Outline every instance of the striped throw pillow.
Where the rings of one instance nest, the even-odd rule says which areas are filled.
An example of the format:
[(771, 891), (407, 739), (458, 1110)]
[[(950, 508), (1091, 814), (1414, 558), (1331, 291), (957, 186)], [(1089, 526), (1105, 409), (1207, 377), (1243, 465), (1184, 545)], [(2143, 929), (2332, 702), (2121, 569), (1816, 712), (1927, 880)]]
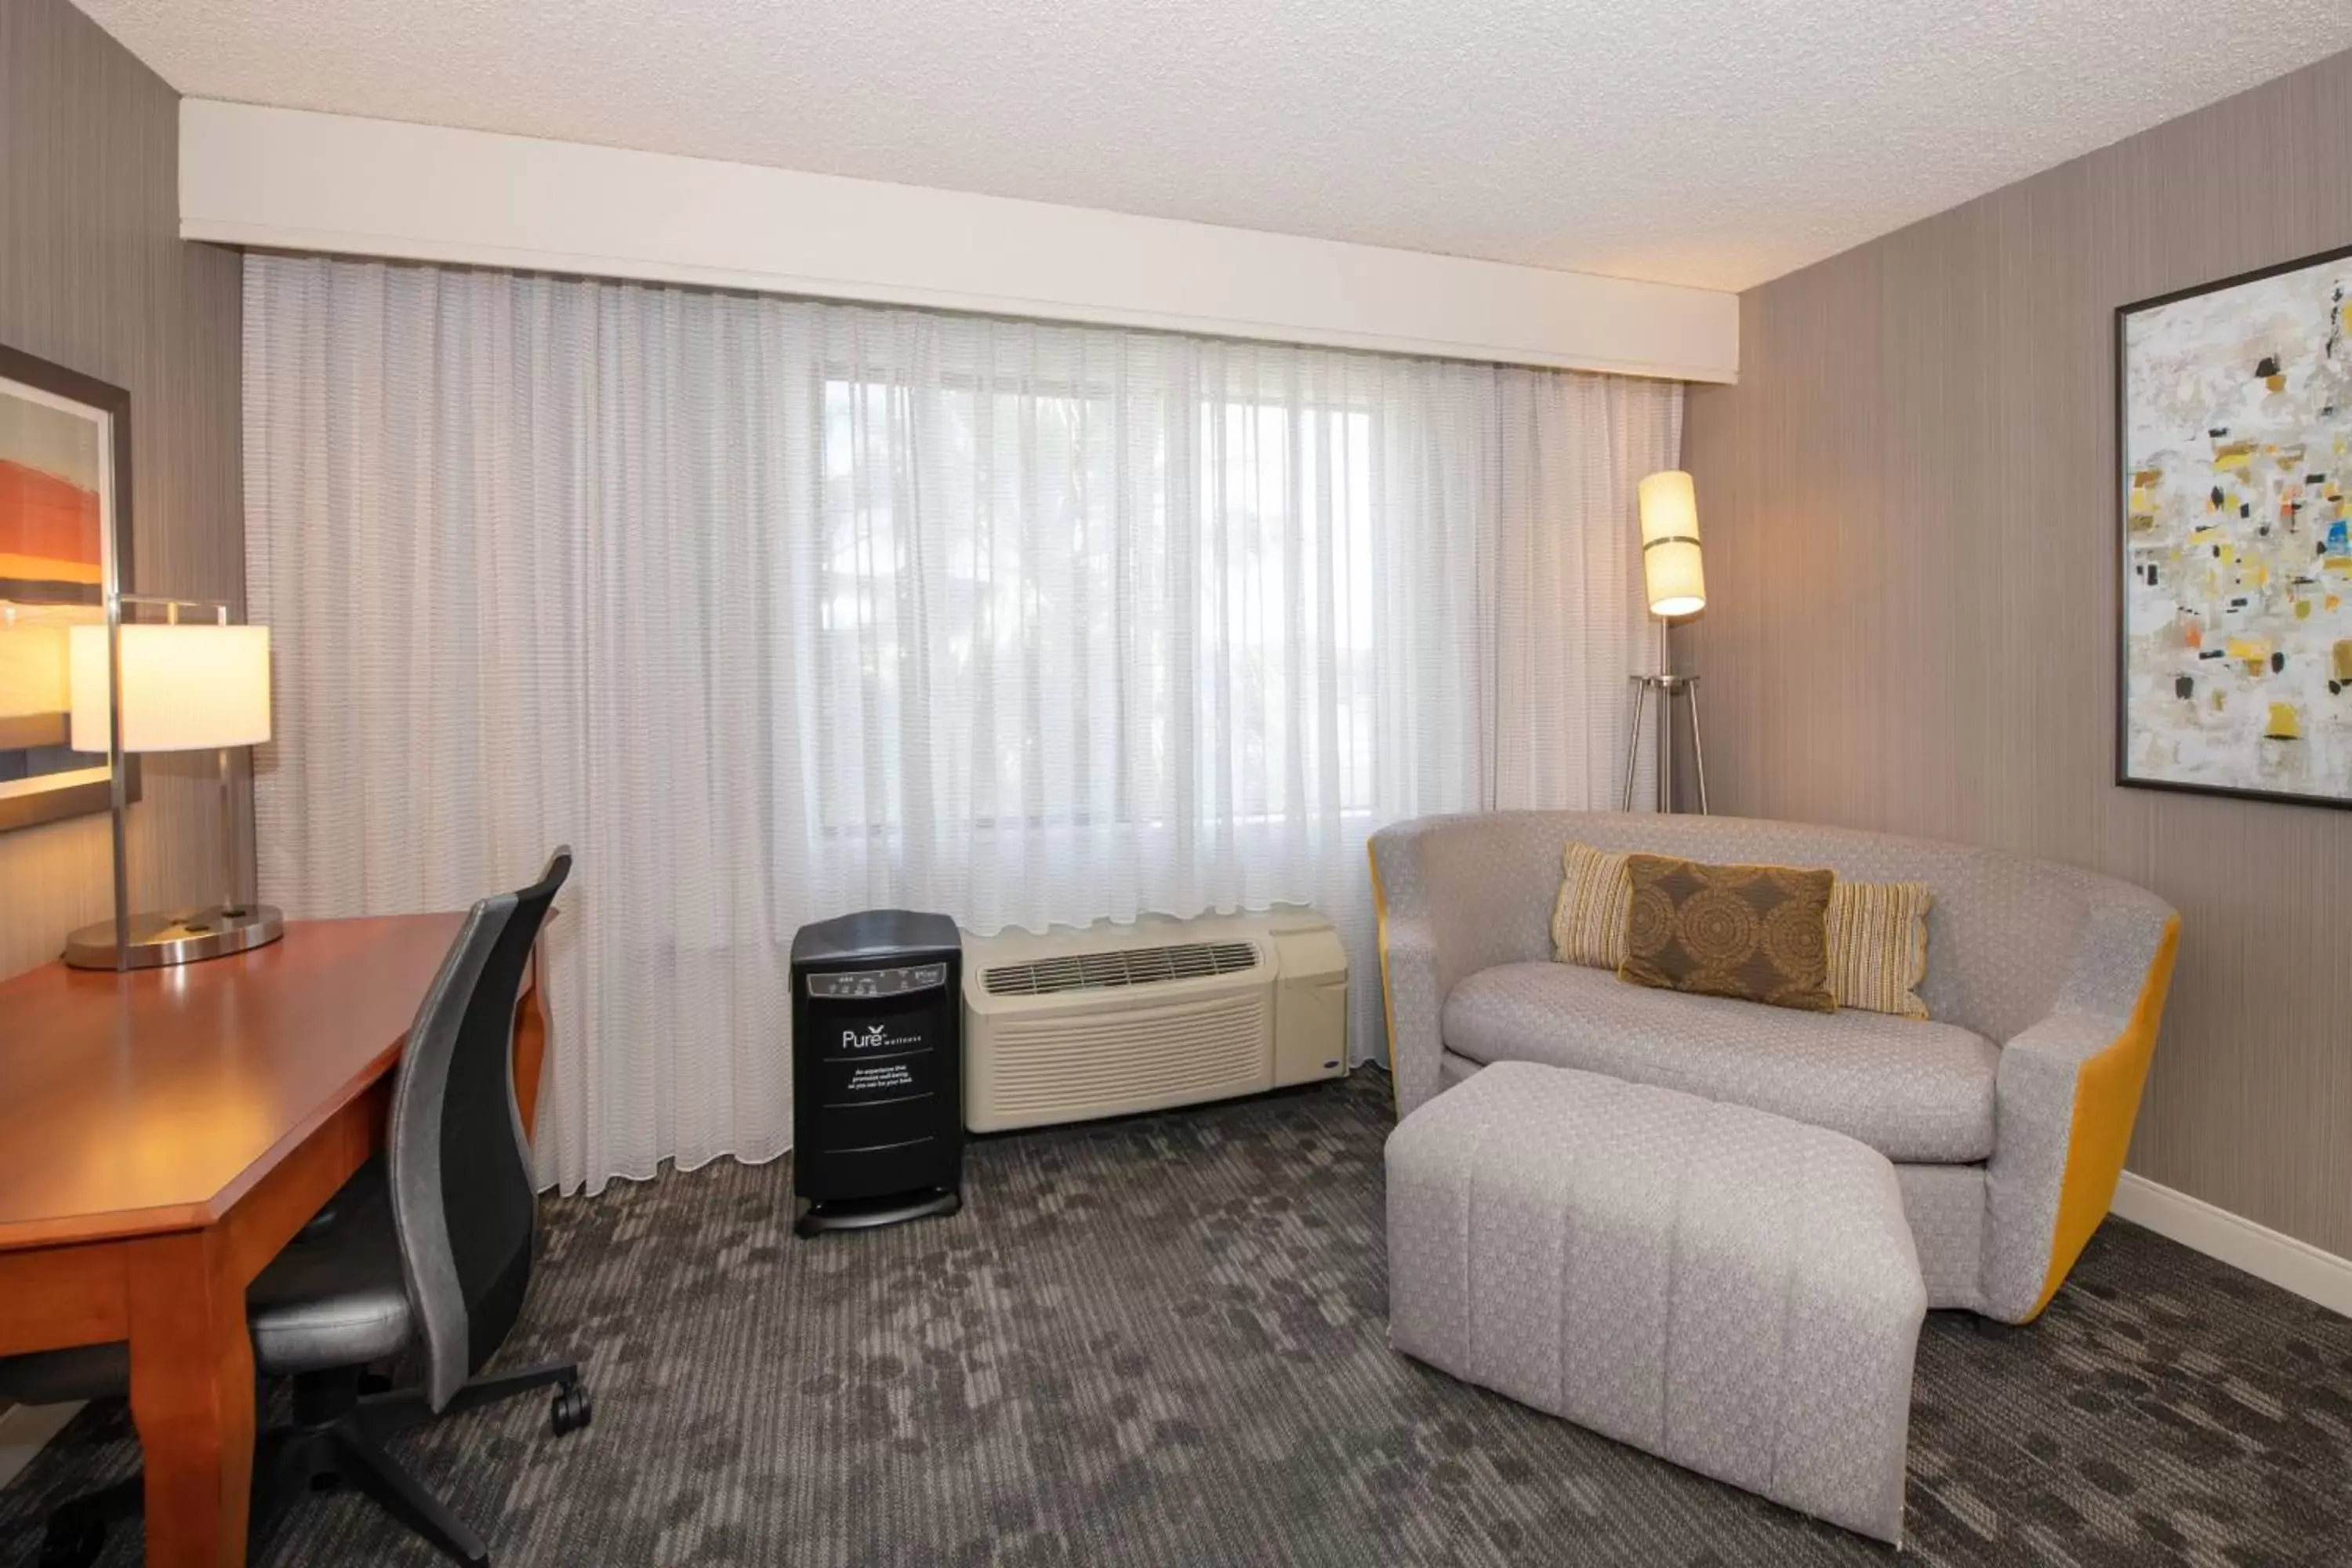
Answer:
[(1570, 842), (1563, 852), (1564, 877), (1553, 910), (1552, 933), (1558, 962), (1615, 970), (1624, 960), (1627, 913), (1632, 893), (1626, 854), (1605, 853), (1581, 843)]
[(1922, 882), (1856, 883), (1841, 880), (1835, 885), (1826, 915), (1829, 989), (1839, 1005), (1926, 1021), (1931, 1015), (1915, 990), (1925, 978), (1928, 949), (1926, 916), (1935, 901), (1933, 892)]

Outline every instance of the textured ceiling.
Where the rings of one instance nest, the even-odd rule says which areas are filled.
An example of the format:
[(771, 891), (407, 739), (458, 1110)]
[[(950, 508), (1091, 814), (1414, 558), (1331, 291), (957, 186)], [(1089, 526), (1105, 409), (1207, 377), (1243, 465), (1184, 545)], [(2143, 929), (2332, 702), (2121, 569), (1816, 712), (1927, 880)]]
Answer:
[(2348, 0), (78, 0), (79, 5), (185, 94), (634, 147), (1601, 273), (1733, 289), (1756, 283), (2352, 45)]

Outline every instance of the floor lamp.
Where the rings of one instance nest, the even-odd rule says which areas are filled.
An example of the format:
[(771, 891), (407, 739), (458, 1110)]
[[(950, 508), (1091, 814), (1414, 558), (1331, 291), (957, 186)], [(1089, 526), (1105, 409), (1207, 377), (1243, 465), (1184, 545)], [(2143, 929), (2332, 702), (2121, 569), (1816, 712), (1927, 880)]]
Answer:
[(1708, 807), (1697, 695), (1699, 676), (1673, 674), (1668, 630), (1671, 622), (1694, 616), (1706, 607), (1706, 591), (1693, 479), (1687, 472), (1670, 470), (1649, 475), (1638, 489), (1646, 600), (1657, 626), (1658, 673), (1633, 675), (1633, 707), (1621, 810), (1632, 810), (1643, 724), (1651, 694), (1655, 691), (1662, 719), (1657, 773), (1659, 811), (1673, 812), (1674, 700), (1683, 697), (1689, 710), (1699, 814), (1706, 815)]

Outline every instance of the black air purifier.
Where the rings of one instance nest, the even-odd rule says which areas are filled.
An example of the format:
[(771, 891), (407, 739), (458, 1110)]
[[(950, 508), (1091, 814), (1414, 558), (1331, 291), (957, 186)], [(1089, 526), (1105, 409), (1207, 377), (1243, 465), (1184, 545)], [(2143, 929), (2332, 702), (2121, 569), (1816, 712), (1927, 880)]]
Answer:
[(888, 1224), (959, 1209), (962, 1142), (961, 940), (949, 917), (900, 910), (872, 910), (804, 926), (795, 935), (791, 952), (794, 1070), (794, 1181), (803, 1209), (795, 1228), (801, 1236)]

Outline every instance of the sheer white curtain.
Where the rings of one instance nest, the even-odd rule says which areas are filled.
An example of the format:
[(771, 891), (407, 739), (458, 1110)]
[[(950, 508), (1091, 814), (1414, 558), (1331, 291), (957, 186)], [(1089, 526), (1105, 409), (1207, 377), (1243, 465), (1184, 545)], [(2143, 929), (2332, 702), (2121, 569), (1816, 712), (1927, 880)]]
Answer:
[(785, 949), (801, 922), (866, 906), (935, 908), (978, 930), (1311, 901), (1341, 925), (1356, 963), (1355, 1049), (1377, 1056), (1381, 1039), (1364, 840), (1381, 823), (1426, 811), (1612, 801), (1626, 731), (1625, 677), (1643, 658), (1633, 486), (1677, 457), (1681, 396), (1667, 384), (491, 272), (255, 256), (246, 270), (246, 457), (250, 605), (278, 639), (277, 742), (261, 755), (257, 792), (264, 893), (306, 917), (446, 908), (527, 879), (558, 841), (579, 855), (550, 943), (555, 1046), (541, 1117), (539, 1176), (572, 1188), (719, 1155), (772, 1158), (791, 1138)]

